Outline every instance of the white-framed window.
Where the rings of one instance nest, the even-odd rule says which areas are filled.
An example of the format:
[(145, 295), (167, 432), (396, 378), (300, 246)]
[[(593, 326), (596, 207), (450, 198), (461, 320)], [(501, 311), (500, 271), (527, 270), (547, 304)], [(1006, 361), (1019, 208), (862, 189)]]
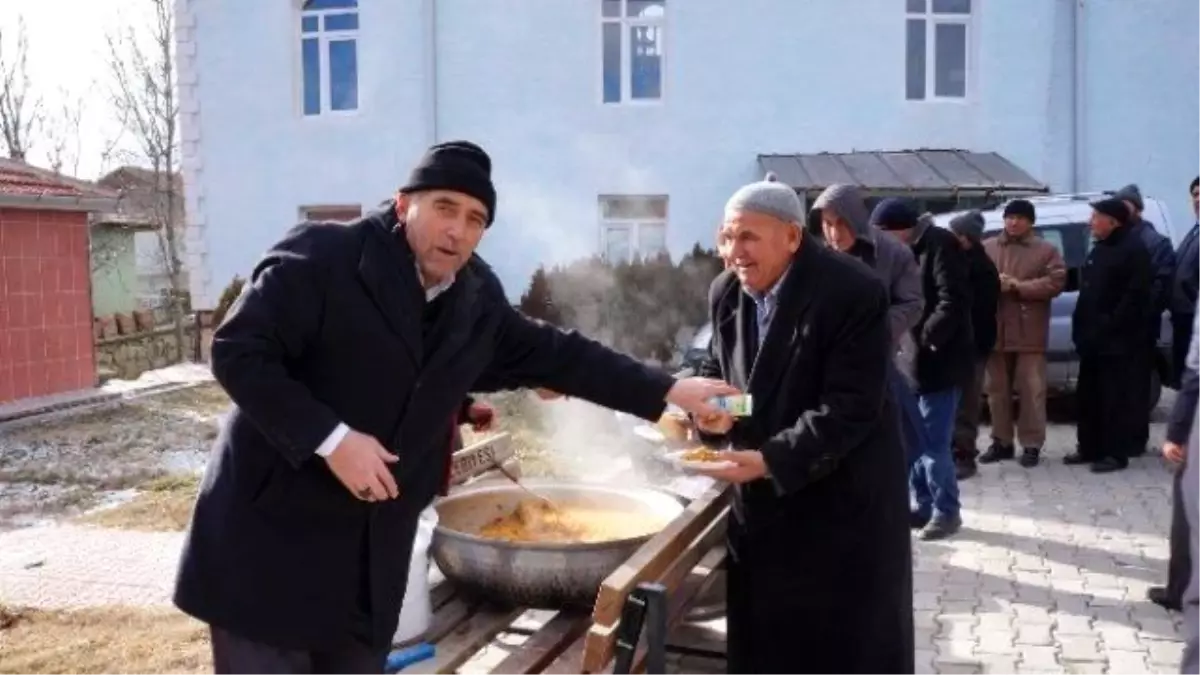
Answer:
[(601, 256), (610, 263), (630, 262), (636, 259), (648, 259), (667, 252), (666, 232), (668, 215), (668, 198), (663, 195), (600, 195), (599, 201)]
[(968, 73), (972, 0), (906, 0), (906, 100), (964, 100), (969, 92)]
[(665, 67), (665, 12), (666, 0), (600, 0), (601, 16), (601, 59), (602, 103), (609, 104), (660, 101), (663, 96)]
[(319, 206), (302, 206), (299, 210), (301, 221), (308, 221), (322, 222), (326, 221), (345, 222), (356, 220), (362, 216), (362, 209), (360, 205), (323, 205)]
[(358, 47), (359, 25), (358, 0), (304, 0), (299, 16), (300, 41), (301, 109), (304, 116), (351, 112), (358, 110)]

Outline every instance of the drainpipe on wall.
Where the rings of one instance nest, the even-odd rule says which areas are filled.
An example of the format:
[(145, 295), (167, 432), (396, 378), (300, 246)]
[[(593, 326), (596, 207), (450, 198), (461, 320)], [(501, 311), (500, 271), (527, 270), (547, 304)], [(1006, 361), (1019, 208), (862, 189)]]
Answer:
[(425, 73), (426, 87), (426, 125), (429, 138), (429, 145), (437, 144), (439, 135), (438, 126), (438, 104), (437, 23), (436, 0), (426, 0), (425, 4), (426, 14), (426, 27), (425, 31), (426, 45)]
[(1085, 62), (1084, 7), (1085, 0), (1070, 0), (1072, 4), (1071, 23), (1071, 46), (1072, 50), (1071, 63), (1072, 68), (1071, 113), (1072, 150), (1070, 165), (1070, 192), (1080, 192), (1085, 182), (1082, 177), (1086, 147), (1084, 142), (1085, 128), (1083, 117), (1085, 89), (1085, 77), (1084, 66)]

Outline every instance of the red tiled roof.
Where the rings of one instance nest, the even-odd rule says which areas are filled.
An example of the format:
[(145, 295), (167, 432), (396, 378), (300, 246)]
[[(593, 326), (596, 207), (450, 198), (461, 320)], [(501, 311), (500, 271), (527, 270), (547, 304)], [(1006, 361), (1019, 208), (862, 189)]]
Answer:
[(21, 162), (13, 160), (0, 159), (0, 196), (35, 196), (77, 198), (97, 197), (102, 198), (115, 198), (118, 194), (87, 182), (57, 175), (50, 171)]
[(60, 182), (43, 179), (31, 173), (0, 168), (0, 193), (10, 195), (29, 195), (82, 196), (82, 192), (77, 188)]

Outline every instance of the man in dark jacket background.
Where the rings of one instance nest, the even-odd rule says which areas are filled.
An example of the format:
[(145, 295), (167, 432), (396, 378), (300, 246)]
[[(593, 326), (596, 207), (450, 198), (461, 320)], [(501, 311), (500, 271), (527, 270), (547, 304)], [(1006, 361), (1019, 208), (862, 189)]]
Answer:
[(398, 621), (418, 516), (447, 482), (454, 420), (470, 389), (484, 378), (518, 387), (543, 386), (649, 419), (658, 419), (667, 400), (694, 412), (713, 412), (710, 396), (737, 391), (724, 383), (699, 379), (678, 380), (581, 336), (530, 320), (512, 309), (496, 276), (473, 252), (496, 214), (490, 157), (476, 145), (462, 141), (433, 145), (386, 207), (350, 224), (304, 223), (285, 236), (257, 265), (247, 286), (215, 334), (212, 348), (213, 374), (235, 403), (215, 442), (184, 544), (174, 599), (181, 610), (209, 624), (216, 672), (381, 672)]
[(987, 365), (997, 338), (997, 309), (1000, 292), (999, 275), (995, 265), (984, 250), (981, 241), (985, 224), (983, 216), (978, 210), (973, 210), (950, 219), (949, 227), (958, 239), (966, 257), (971, 295), (971, 322), (975, 348), (975, 363), (964, 386), (956, 417), (953, 447), (958, 481), (969, 478), (976, 474), (977, 440), (982, 404), (981, 398)]
[(1129, 227), (1134, 239), (1140, 242), (1149, 253), (1152, 273), (1151, 284), (1150, 310), (1147, 314), (1146, 332), (1143, 349), (1131, 355), (1135, 369), (1131, 374), (1131, 384), (1135, 398), (1130, 405), (1131, 425), (1130, 456), (1137, 456), (1145, 453), (1148, 444), (1151, 409), (1152, 374), (1157, 360), (1157, 344), (1161, 331), (1162, 314), (1170, 305), (1172, 283), (1175, 270), (1175, 254), (1170, 238), (1157, 231), (1154, 224), (1143, 218), (1144, 201), (1137, 184), (1129, 184), (1116, 191), (1113, 196), (1123, 201), (1130, 213)]
[[(1196, 222), (1180, 243), (1175, 255), (1175, 267), (1171, 292), (1171, 320), (1173, 329), (1172, 356), (1173, 381), (1178, 387), (1185, 368), (1185, 362), (1194, 322), (1200, 283), (1200, 222)], [(1191, 182), (1189, 189), (1194, 216), (1200, 219), (1200, 176)]]
[(931, 220), (921, 220), (909, 201), (890, 197), (880, 202), (872, 213), (872, 224), (900, 239), (911, 247), (918, 261), (925, 301), (922, 316), (912, 331), (916, 351), (914, 369), (919, 406), (925, 426), (925, 445), (910, 469), (910, 490), (912, 502), (912, 525), (920, 529), (920, 538), (927, 540), (941, 539), (955, 534), (962, 525), (957, 479), (951, 446), (956, 412), (962, 389), (975, 360), (971, 323), (971, 301), (967, 260), (954, 234), (933, 224)]
[[(1197, 340), (1192, 331), (1195, 319), (1197, 276), (1197, 227), (1193, 226), (1177, 249), (1176, 270), (1172, 292), (1171, 316), (1173, 328), (1173, 368), (1177, 369), (1174, 376), (1180, 393), (1172, 410), (1163, 450), (1164, 457), (1177, 465), (1173, 485), (1173, 502), (1170, 537), (1167, 585), (1151, 587), (1147, 592), (1147, 598), (1165, 608), (1179, 611), (1182, 607), (1182, 598), (1190, 577), (1193, 564), (1190, 555), (1190, 532), (1183, 506), (1182, 482), (1185, 471), (1183, 460), (1196, 413), (1195, 398), (1195, 371), (1187, 368), (1188, 353)], [(1194, 213), (1200, 213), (1200, 178), (1196, 178), (1190, 186)], [(1184, 321), (1194, 322), (1185, 326)], [(1186, 308), (1190, 296), (1190, 308)]]
[(1080, 289), (1072, 319), (1072, 337), (1080, 358), (1078, 381), (1078, 449), (1063, 460), (1069, 465), (1090, 463), (1093, 473), (1106, 473), (1126, 468), (1136, 430), (1131, 428), (1135, 421), (1130, 408), (1141, 403), (1130, 383), (1138, 367), (1136, 353), (1144, 351), (1147, 319), (1152, 303), (1150, 255), (1129, 225), (1130, 213), (1125, 204), (1116, 197), (1095, 201), (1090, 225), (1095, 242), (1082, 268)]

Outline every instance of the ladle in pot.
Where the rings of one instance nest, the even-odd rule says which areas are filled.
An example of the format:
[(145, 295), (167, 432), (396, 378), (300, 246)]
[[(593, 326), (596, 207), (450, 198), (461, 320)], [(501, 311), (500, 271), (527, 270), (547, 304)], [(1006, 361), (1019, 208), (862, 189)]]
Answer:
[(552, 500), (534, 491), (526, 486), (506, 468), (502, 464), (502, 462), (496, 462), (494, 465), (500, 473), (515, 485), (530, 495), (546, 504), (554, 510), (561, 511), (561, 508)]

